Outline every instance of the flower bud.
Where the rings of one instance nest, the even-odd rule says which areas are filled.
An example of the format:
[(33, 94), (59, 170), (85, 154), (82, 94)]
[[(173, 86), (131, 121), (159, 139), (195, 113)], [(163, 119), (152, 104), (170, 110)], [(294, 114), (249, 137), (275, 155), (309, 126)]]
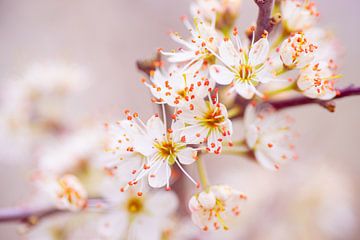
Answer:
[(199, 202), (204, 208), (209, 209), (213, 208), (216, 202), (216, 199), (214, 194), (212, 193), (214, 192), (201, 192), (198, 197), (198, 200)]

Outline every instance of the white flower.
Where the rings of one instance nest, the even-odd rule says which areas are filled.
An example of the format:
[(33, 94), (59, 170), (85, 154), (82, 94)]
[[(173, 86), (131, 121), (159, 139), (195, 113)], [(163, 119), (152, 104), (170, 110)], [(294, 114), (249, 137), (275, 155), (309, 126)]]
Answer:
[(236, 190), (228, 186), (224, 185), (216, 185), (211, 187), (206, 191), (202, 192), (199, 194), (192, 197), (189, 202), (189, 208), (191, 212), (192, 221), (199, 227), (205, 231), (213, 229), (216, 230), (222, 229), (226, 230), (230, 229), (228, 225), (232, 218), (240, 216), (240, 206), (247, 197), (243, 194)]
[(176, 164), (193, 183), (198, 185), (186, 172), (183, 168), (182, 164), (188, 165), (194, 162), (197, 157), (197, 150), (186, 146), (186, 142), (181, 139), (180, 131), (185, 125), (180, 121), (176, 121), (172, 124), (171, 129), (166, 129), (166, 124), (163, 123), (157, 114), (151, 117), (146, 124), (141, 121), (135, 112), (132, 116), (128, 115), (128, 120), (119, 122), (119, 129), (113, 140), (118, 145), (112, 150), (118, 157), (118, 159), (113, 160), (107, 168), (117, 170), (123, 175), (127, 171), (132, 175), (130, 180), (122, 190), (126, 190), (130, 186), (136, 185), (142, 179), (147, 176), (150, 187), (159, 188), (166, 185), (166, 189), (170, 189), (169, 184), (171, 173), (171, 166)]
[(269, 50), (269, 43), (266, 38), (262, 38), (251, 46), (249, 51), (242, 48), (240, 40), (236, 35), (237, 48), (229, 39), (224, 39), (220, 45), (218, 58), (225, 64), (225, 67), (221, 65), (212, 65), (210, 68), (210, 75), (219, 85), (231, 85), (231, 91), (235, 90), (238, 94), (247, 99), (251, 99), (255, 93), (260, 96), (263, 95), (257, 91), (256, 86), (260, 83), (264, 83), (271, 80), (269, 74), (265, 69), (264, 64), (268, 56)]
[(47, 174), (59, 176), (68, 173), (75, 174), (82, 171), (88, 171), (91, 167), (95, 168), (98, 163), (101, 156), (100, 152), (103, 146), (104, 138), (100, 129), (93, 127), (87, 127), (58, 138), (56, 141), (52, 141), (39, 150), (38, 170)]
[(297, 83), (298, 88), (302, 91), (304, 95), (310, 98), (317, 98), (323, 100), (328, 100), (334, 98), (336, 95), (335, 83), (335, 79), (339, 77), (335, 72), (336, 67), (332, 61), (329, 62), (321, 61), (318, 63), (314, 63), (310, 65), (300, 73)]
[(299, 33), (294, 35), (283, 41), (280, 47), (280, 56), (283, 63), (286, 67), (291, 68), (302, 68), (306, 66), (312, 62), (314, 58), (317, 47), (308, 40), (303, 33)]
[(242, 0), (197, 0), (193, 2), (192, 2), (190, 6), (191, 14), (195, 17), (199, 15), (203, 16), (204, 19), (209, 20), (209, 21), (213, 19), (214, 12), (217, 14), (228, 14), (237, 15), (241, 4)]
[(319, 14), (317, 11), (314, 3), (307, 0), (281, 0), (281, 13), (283, 21), (283, 25), (285, 29), (289, 32), (296, 32), (305, 30), (313, 26), (316, 21)]
[(159, 69), (157, 69), (151, 77), (152, 85), (145, 83), (150, 89), (155, 98), (157, 98), (160, 103), (164, 102), (171, 106), (176, 107), (182, 107), (185, 105), (187, 105), (197, 98), (203, 98), (208, 95), (208, 92), (215, 88), (215, 82), (207, 78), (204, 72), (196, 70), (200, 68), (198, 65), (203, 63), (199, 62), (192, 66), (185, 72), (180, 69), (174, 65), (169, 68), (168, 72), (164, 72)]
[[(100, 217), (97, 222), (97, 231), (100, 239), (106, 239), (110, 240), (115, 239), (134, 239), (138, 240), (153, 239), (161, 239), (161, 235), (168, 222), (178, 207), (178, 200), (176, 196), (173, 192), (159, 191), (155, 193), (146, 192), (140, 197), (131, 189), (125, 193), (120, 193), (116, 190), (110, 189), (105, 185), (104, 190), (106, 194), (105, 198), (109, 203), (111, 211)], [(107, 186), (115, 187), (113, 184)]]
[(215, 14), (214, 16), (214, 20), (209, 24), (201, 19), (199, 18), (194, 18), (194, 28), (190, 23), (184, 16), (183, 20), (184, 24), (188, 29), (192, 36), (190, 40), (185, 40), (177, 33), (171, 33), (171, 38), (178, 43), (184, 46), (185, 48), (178, 51), (168, 52), (163, 52), (161, 53), (168, 57), (168, 61), (174, 63), (186, 63), (183, 69), (185, 69), (194, 63), (199, 62), (201, 63), (198, 66), (204, 65), (211, 63), (216, 60), (211, 52), (216, 51), (219, 37), (219, 33), (216, 32), (215, 25)]
[(316, 54), (315, 61), (326, 61), (330, 59), (334, 59), (334, 60), (338, 59), (339, 55), (341, 55), (344, 49), (332, 32), (323, 28), (319, 27), (312, 27), (306, 31), (306, 35), (309, 41), (313, 43), (318, 46), (319, 46), (316, 51)]
[(67, 174), (59, 178), (47, 177), (46, 176), (41, 180), (45, 181), (42, 186), (49, 196), (51, 198), (58, 208), (63, 209), (68, 209), (72, 211), (77, 211), (82, 209), (86, 207), (87, 201), (87, 192), (79, 181), (75, 176)]
[(74, 94), (85, 87), (87, 83), (87, 76), (84, 70), (77, 66), (58, 62), (58, 63), (47, 62), (45, 63), (39, 63), (31, 65), (25, 72), (22, 77), (11, 82), (4, 88), (2, 104), (1, 109), (2, 119), (7, 125), (9, 129), (21, 136), (31, 136), (31, 140), (35, 140), (36, 137), (47, 137), (55, 135), (64, 130), (64, 126), (69, 119), (67, 119), (69, 114), (65, 114), (66, 110), (66, 104)]
[(196, 144), (207, 143), (207, 151), (212, 152), (218, 154), (221, 152), (223, 141), (228, 140), (230, 145), (230, 138), (233, 131), (232, 126), (232, 122), (228, 119), (227, 108), (222, 104), (217, 102), (213, 103), (211, 99), (209, 102), (202, 99), (197, 101), (192, 104), (187, 108), (181, 109), (178, 112), (178, 116), (180, 120), (186, 123), (186, 127), (181, 131), (181, 138), (186, 142), (190, 144)]
[(293, 134), (290, 130), (291, 119), (276, 112), (272, 107), (260, 105), (255, 108), (251, 103), (246, 109), (244, 118), (246, 143), (254, 152), (256, 158), (259, 163), (266, 168), (273, 170), (279, 169), (281, 163), (291, 159), (296, 159), (297, 157), (294, 151), (294, 146), (292, 142)]

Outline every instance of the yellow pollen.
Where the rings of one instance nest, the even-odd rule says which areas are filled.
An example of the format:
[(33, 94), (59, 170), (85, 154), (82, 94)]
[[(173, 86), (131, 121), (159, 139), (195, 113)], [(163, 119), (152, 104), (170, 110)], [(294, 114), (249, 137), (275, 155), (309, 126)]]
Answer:
[(136, 214), (140, 213), (143, 209), (144, 208), (143, 203), (143, 202), (142, 198), (138, 197), (132, 197), (127, 201), (126, 208), (128, 212), (132, 214)]

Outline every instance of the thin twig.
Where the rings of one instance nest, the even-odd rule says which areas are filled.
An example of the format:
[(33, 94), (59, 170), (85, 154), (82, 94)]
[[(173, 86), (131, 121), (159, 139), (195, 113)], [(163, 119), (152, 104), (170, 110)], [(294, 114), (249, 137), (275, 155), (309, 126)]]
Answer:
[(264, 33), (268, 34), (269, 33), (271, 32), (275, 24), (279, 21), (280, 15), (277, 16), (273, 18), (271, 16), (274, 3), (274, 0), (254, 0), (254, 1), (257, 5), (259, 9), (256, 27), (255, 36), (255, 41), (256, 41), (261, 38)]
[[(317, 104), (326, 109), (330, 112), (335, 112), (336, 108), (335, 100), (346, 97), (360, 95), (360, 86), (351, 85), (345, 88), (337, 90), (338, 94), (334, 98), (330, 100), (324, 100), (314, 99), (308, 98), (304, 96), (300, 96), (282, 100), (276, 100), (264, 101), (264, 103), (268, 103), (272, 105), (275, 109), (280, 110), (304, 105), (313, 104)], [(235, 104), (241, 106), (243, 110), (232, 118), (239, 118), (243, 116), (246, 105), (252, 101), (250, 100), (246, 100), (240, 97), (236, 97)]]
[(333, 100), (342, 98), (350, 96), (360, 95), (360, 86), (356, 87), (353, 85), (351, 85), (343, 89), (338, 90), (338, 93), (336, 97), (331, 100), (326, 101), (317, 99), (311, 99), (303, 96), (282, 100), (273, 101), (269, 101), (270, 104), (277, 109), (282, 109), (291, 107), (304, 105), (311, 104), (317, 104), (325, 108), (330, 112), (334, 112), (336, 107), (335, 103)]
[[(33, 225), (40, 221), (41, 219), (62, 213), (66, 213), (70, 212), (70, 211), (48, 206), (49, 207), (22, 207), (6, 208), (0, 209), (0, 223), (13, 222), (24, 223), (28, 224)], [(88, 200), (88, 206), (83, 210), (87, 210), (95, 208), (97, 209), (102, 206), (106, 205), (106, 201), (100, 198), (93, 198)]]

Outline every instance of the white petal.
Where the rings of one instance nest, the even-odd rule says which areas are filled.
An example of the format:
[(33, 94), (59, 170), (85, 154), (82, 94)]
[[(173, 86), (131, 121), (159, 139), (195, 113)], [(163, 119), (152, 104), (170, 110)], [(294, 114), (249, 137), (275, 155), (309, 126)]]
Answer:
[(201, 206), (200, 206), (199, 202), (195, 196), (192, 196), (190, 200), (189, 201), (188, 206), (191, 212), (193, 212), (199, 210)]
[(185, 138), (185, 142), (188, 144), (198, 144), (204, 142), (204, 140), (207, 136), (208, 135), (208, 131), (207, 128), (197, 125), (193, 125), (195, 126), (189, 126), (182, 130), (181, 132), (181, 136)]
[(208, 192), (204, 192), (204, 191), (199, 194), (198, 199), (199, 203), (205, 208), (207, 209), (211, 209), (215, 206), (216, 200), (215, 196), (212, 191)]
[(258, 139), (258, 131), (255, 125), (256, 124), (251, 124), (246, 127), (246, 139), (247, 145), (251, 148), (253, 148), (255, 146), (256, 142)]
[(257, 149), (259, 150), (255, 150), (255, 156), (258, 162), (264, 167), (270, 170), (276, 170), (275, 165), (271, 158), (266, 153), (266, 152), (261, 149)]
[(255, 66), (264, 63), (268, 56), (269, 51), (270, 47), (267, 38), (260, 38), (251, 48), (249, 54), (249, 64), (253, 66)]
[(146, 202), (147, 207), (153, 216), (160, 216), (165, 217), (175, 212), (178, 206), (178, 199), (175, 193), (171, 191), (159, 191), (150, 196)]
[(238, 52), (235, 48), (232, 42), (233, 41), (228, 40), (226, 41), (222, 41), (222, 42), (219, 47), (219, 52), (220, 56), (226, 65), (231, 66), (237, 66), (240, 62), (240, 56)]
[(151, 136), (149, 137), (160, 139), (162, 138), (165, 131), (165, 127), (163, 122), (158, 115), (154, 115), (147, 121), (146, 125), (147, 129), (147, 133)]
[(210, 76), (219, 84), (223, 85), (227, 85), (231, 83), (234, 79), (235, 78), (235, 74), (227, 68), (223, 66), (219, 65), (212, 65), (210, 68)]
[[(148, 177), (149, 185), (154, 188), (160, 188), (166, 185), (170, 178), (171, 174), (171, 170), (167, 162), (166, 162), (162, 160), (156, 160), (160, 162), (156, 164), (150, 169), (150, 171)], [(168, 170), (168, 175), (167, 173)]]
[(153, 146), (153, 139), (146, 135), (138, 134), (133, 137), (134, 141), (134, 149), (135, 151), (140, 153), (145, 156), (149, 156), (153, 154), (156, 151)]
[(192, 164), (195, 160), (196, 154), (197, 156), (197, 151), (196, 151), (191, 148), (188, 147), (183, 149), (178, 152), (177, 156), (181, 164), (186, 164), (184, 165)]
[(254, 92), (249, 84), (245, 83), (241, 83), (239, 82), (235, 84), (235, 88), (236, 92), (244, 98), (246, 99), (250, 99), (254, 96)]

